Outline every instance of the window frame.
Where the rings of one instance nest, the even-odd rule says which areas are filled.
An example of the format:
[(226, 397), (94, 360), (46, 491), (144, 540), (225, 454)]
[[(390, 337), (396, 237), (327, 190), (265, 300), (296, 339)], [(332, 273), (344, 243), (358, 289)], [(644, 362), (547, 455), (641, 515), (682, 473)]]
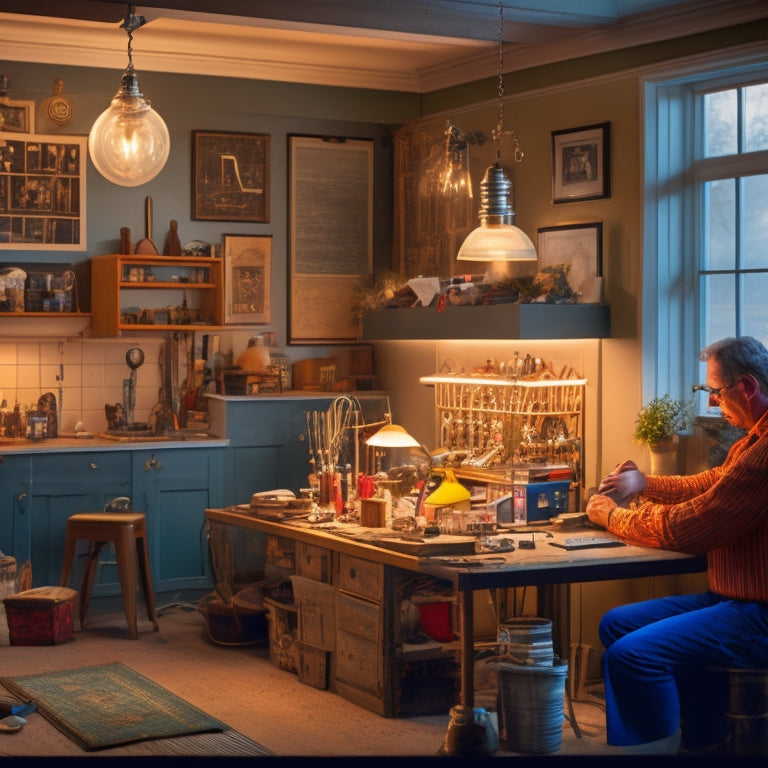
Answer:
[(768, 173), (768, 150), (722, 157), (700, 158), (696, 148), (703, 145), (702, 93), (715, 89), (743, 86), (768, 80), (768, 64), (763, 51), (728, 57), (715, 57), (689, 65), (648, 74), (641, 78), (643, 137), (643, 259), (641, 339), (643, 401), (668, 393), (676, 398), (689, 399), (692, 385), (703, 376), (703, 364), (698, 360), (703, 337), (699, 276), (702, 250), (703, 181)]

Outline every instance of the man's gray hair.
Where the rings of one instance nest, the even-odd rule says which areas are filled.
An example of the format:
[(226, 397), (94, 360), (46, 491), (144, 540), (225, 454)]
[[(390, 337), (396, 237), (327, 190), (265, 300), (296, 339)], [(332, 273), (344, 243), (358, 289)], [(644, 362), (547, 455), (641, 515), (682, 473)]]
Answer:
[(701, 351), (700, 358), (704, 362), (713, 357), (719, 365), (721, 373), (730, 383), (734, 383), (742, 375), (753, 375), (759, 382), (761, 391), (768, 396), (768, 349), (758, 340), (750, 336), (743, 336), (737, 338), (729, 337), (715, 342), (709, 345)]

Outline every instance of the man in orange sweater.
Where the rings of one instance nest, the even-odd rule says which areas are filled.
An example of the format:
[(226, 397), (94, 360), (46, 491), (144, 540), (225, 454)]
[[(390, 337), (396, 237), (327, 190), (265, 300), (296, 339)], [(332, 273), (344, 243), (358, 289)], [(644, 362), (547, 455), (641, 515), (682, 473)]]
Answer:
[(706, 667), (768, 668), (768, 398), (768, 350), (752, 337), (722, 339), (706, 348), (700, 355), (707, 364), (706, 383), (693, 388), (708, 393), (711, 406), (718, 406), (727, 422), (748, 432), (732, 446), (722, 465), (691, 476), (645, 476), (631, 460), (621, 463), (604, 479), (586, 507), (589, 519), (632, 544), (707, 555), (708, 591), (702, 594), (666, 597), (611, 609), (600, 621), (600, 637), (606, 649), (603, 658), (608, 743), (641, 751), (677, 751), (683, 720), (684, 748), (695, 751), (712, 745), (726, 734), (716, 733), (716, 721), (711, 718), (711, 681), (703, 672)]

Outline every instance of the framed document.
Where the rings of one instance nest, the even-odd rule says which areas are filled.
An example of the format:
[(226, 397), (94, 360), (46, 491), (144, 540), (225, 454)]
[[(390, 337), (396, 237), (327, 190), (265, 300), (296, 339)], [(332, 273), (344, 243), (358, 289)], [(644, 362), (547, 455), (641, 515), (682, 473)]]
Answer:
[(224, 281), (225, 293), (225, 324), (261, 324), (270, 322), (270, 277), (272, 236), (263, 236), (232, 234), (224, 234), (222, 238), (225, 277)]
[(373, 140), (289, 136), (290, 188), (289, 214), (290, 220), (289, 328), (288, 339), (291, 344), (351, 343), (359, 340), (358, 320), (353, 310), (354, 289), (372, 273), (373, 245), (372, 237), (373, 207)]

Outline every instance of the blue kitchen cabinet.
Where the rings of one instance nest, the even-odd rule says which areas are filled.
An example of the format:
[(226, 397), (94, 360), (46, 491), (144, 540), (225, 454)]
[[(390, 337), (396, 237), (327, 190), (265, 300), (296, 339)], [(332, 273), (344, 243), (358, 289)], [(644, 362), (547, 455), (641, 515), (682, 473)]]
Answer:
[[(33, 587), (59, 585), (63, 554), (67, 519), (72, 514), (85, 511), (100, 511), (110, 499), (131, 494), (130, 455), (127, 451), (66, 452), (26, 454), (13, 458), (30, 461), (29, 475), (21, 481), (14, 516), (12, 553), (19, 563), (30, 560), (32, 568)], [(80, 544), (78, 554), (88, 552)], [(97, 571), (97, 586), (103, 581)], [(119, 586), (114, 589), (105, 592), (119, 592)], [(100, 589), (94, 588), (94, 594), (100, 594)], [(76, 567), (73, 574), (82, 573)], [(106, 549), (103, 558), (109, 557)]]
[[(275, 398), (265, 397), (233, 397), (221, 396), (209, 397), (209, 410), (212, 420), (212, 432), (230, 441), (225, 466), (225, 505), (249, 503), (252, 493), (277, 489), (288, 489), (297, 494), (309, 485), (308, 477), (311, 470), (305, 413), (326, 412), (336, 396), (325, 395), (316, 397), (300, 396)], [(368, 396), (380, 410), (388, 399), (384, 396)]]
[(223, 474), (224, 446), (217, 448), (164, 448), (135, 450), (132, 455), (133, 509), (146, 513), (152, 575), (156, 593), (189, 589), (210, 588), (212, 584), (208, 545), (205, 527), (205, 509), (223, 506)]
[(0, 551), (5, 555), (15, 557), (19, 562), (20, 558), (15, 551), (14, 531), (26, 521), (17, 521), (18, 517), (25, 508), (25, 498), (31, 475), (31, 461), (29, 455), (21, 455), (5, 454), (0, 457)]

